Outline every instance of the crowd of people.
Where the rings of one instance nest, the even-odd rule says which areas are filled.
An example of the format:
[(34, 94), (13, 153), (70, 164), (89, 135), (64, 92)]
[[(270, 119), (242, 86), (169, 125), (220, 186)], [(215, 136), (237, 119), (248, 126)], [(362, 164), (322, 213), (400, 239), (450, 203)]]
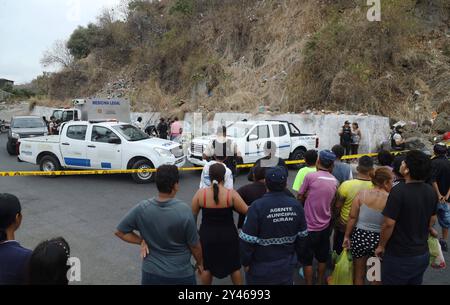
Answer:
[[(214, 278), (222, 279), (230, 277), (234, 285), (294, 285), (294, 272), (299, 268), (307, 285), (326, 284), (326, 272), (332, 265), (332, 253), (350, 252), (353, 258), (355, 286), (367, 284), (366, 265), (368, 259), (375, 256), (382, 258), (381, 283), (385, 285), (422, 284), (424, 274), (430, 263), (428, 236), (438, 237), (437, 222), (442, 229), (441, 243), (443, 251), (447, 251), (448, 229), (450, 225), (450, 166), (446, 146), (436, 145), (434, 159), (419, 151), (412, 151), (397, 157), (388, 152), (380, 152), (377, 164), (368, 155), (359, 158), (355, 178), (351, 166), (341, 160), (347, 149), (339, 144), (329, 150), (305, 152), (305, 167), (299, 170), (293, 186), (288, 185), (289, 172), (284, 161), (276, 156), (276, 143), (268, 143), (265, 148), (266, 154), (250, 171), (249, 184), (235, 190), (234, 163), (227, 162), (227, 156), (235, 157), (240, 153), (226, 141), (219, 139), (207, 149), (207, 157), (211, 159), (203, 170), (199, 187), (189, 204), (176, 198), (180, 188), (179, 170), (176, 166), (164, 165), (157, 169), (155, 181), (158, 193), (155, 197), (141, 202), (126, 214), (117, 227), (116, 236), (126, 242), (140, 246), (142, 260), (142, 285), (196, 285), (199, 278), (202, 285), (211, 285)], [(0, 198), (0, 284), (67, 284), (67, 260), (70, 256), (70, 247), (63, 237), (43, 242), (32, 251), (24, 248), (14, 239), (22, 221), (21, 205), (14, 195), (2, 194)], [(226, 128), (218, 130), (226, 140)], [(234, 211), (239, 214), (239, 221), (235, 223)]]
[[(377, 164), (368, 155), (358, 159), (357, 176), (353, 177), (351, 165), (341, 161), (346, 149), (339, 144), (331, 150), (305, 152), (305, 166), (299, 171), (291, 191), (288, 186), (288, 170), (283, 161), (275, 156), (276, 143), (269, 143), (266, 147), (266, 157), (258, 161), (250, 173), (250, 183), (235, 191), (233, 176), (224, 156), (225, 148), (212, 146), (213, 158), (203, 170), (199, 189), (189, 205), (176, 199), (180, 181), (177, 167), (165, 165), (157, 170), (156, 185), (160, 193), (156, 198), (142, 202), (130, 212), (118, 226), (117, 235), (126, 242), (140, 245), (144, 258), (142, 284), (182, 283), (196, 283), (196, 274), (203, 285), (211, 285), (213, 278), (230, 278), (235, 285), (293, 285), (295, 269), (299, 267), (307, 285), (326, 283), (326, 275), (334, 251), (338, 254), (345, 250), (352, 253), (354, 267), (354, 285), (368, 284), (366, 266), (368, 258), (377, 256), (382, 259), (382, 285), (421, 284), (430, 260), (428, 245), (429, 235), (437, 237), (437, 219), (444, 232), (440, 241), (445, 252), (450, 216), (448, 207), (450, 194), (450, 163), (446, 156), (446, 146), (436, 145), (434, 160), (421, 151), (412, 151), (397, 157), (386, 151), (380, 152)], [(237, 225), (234, 220), (233, 211), (240, 215)], [(200, 210), (202, 214), (200, 228), (197, 232)], [(237, 155), (231, 148), (230, 156)], [(317, 260), (318, 271), (313, 270)], [(191, 256), (195, 257), (195, 264), (191, 262)]]
[(156, 126), (152, 125), (149, 126), (145, 124), (142, 117), (138, 117), (134, 125), (137, 128), (152, 136), (158, 137), (162, 139), (180, 142), (180, 139), (183, 133), (183, 129), (182, 124), (177, 117), (170, 120), (166, 120), (165, 118), (160, 118), (159, 122)]

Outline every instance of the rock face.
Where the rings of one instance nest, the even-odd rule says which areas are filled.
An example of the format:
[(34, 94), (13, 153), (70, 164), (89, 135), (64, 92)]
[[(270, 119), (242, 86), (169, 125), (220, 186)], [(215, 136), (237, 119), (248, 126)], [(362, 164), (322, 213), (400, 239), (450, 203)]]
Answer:
[(450, 116), (445, 112), (441, 112), (436, 118), (434, 123), (433, 126), (433, 130), (437, 133), (442, 135), (443, 134), (449, 131), (450, 131)]
[(419, 150), (431, 153), (433, 150), (433, 146), (432, 142), (425, 138), (421, 137), (412, 137), (407, 139), (406, 144), (406, 149), (409, 150)]

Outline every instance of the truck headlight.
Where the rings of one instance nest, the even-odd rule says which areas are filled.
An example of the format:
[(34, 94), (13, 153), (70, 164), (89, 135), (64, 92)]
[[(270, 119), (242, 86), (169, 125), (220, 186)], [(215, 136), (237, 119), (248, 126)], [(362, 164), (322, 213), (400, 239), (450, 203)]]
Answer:
[(17, 133), (12, 133), (11, 137), (12, 135), (12, 138), (16, 139), (19, 139), (20, 137), (21, 136)]
[(159, 148), (155, 148), (154, 150), (162, 157), (173, 157), (173, 154), (168, 150), (163, 149)]

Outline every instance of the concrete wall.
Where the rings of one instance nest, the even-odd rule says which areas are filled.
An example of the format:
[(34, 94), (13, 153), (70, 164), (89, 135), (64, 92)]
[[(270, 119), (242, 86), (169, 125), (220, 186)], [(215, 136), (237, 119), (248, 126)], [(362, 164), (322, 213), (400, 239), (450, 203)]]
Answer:
[[(250, 114), (242, 113), (219, 113), (215, 115), (214, 122), (207, 123), (206, 115), (201, 116), (197, 114), (188, 113), (185, 115), (184, 130), (188, 133), (192, 133), (195, 125), (196, 127), (203, 123), (203, 134), (211, 134), (222, 124), (228, 124), (245, 119), (252, 120), (264, 120), (268, 119), (275, 120), (285, 120), (293, 123), (300, 129), (302, 133), (308, 133), (317, 134), (320, 139), (320, 149), (329, 149), (340, 142), (338, 133), (345, 121), (356, 122), (359, 124), (363, 135), (360, 151), (362, 153), (375, 152), (379, 144), (387, 139), (390, 132), (389, 119), (385, 117), (375, 116), (339, 115), (312, 115), (289, 114), (277, 115), (261, 114), (254, 116)], [(132, 121), (134, 122), (139, 116), (143, 117), (145, 123), (149, 122), (158, 123), (161, 113), (132, 113)], [(32, 113), (34, 115), (50, 117), (52, 110), (51, 108), (41, 107), (37, 106)]]

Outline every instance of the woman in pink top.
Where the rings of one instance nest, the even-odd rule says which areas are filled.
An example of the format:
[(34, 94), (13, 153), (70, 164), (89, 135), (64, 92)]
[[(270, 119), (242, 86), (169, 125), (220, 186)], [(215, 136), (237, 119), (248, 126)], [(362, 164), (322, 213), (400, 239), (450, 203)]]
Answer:
[(183, 131), (181, 123), (179, 121), (178, 117), (176, 117), (171, 125), (171, 132), (170, 137), (171, 141), (175, 141), (176, 140), (181, 136)]

